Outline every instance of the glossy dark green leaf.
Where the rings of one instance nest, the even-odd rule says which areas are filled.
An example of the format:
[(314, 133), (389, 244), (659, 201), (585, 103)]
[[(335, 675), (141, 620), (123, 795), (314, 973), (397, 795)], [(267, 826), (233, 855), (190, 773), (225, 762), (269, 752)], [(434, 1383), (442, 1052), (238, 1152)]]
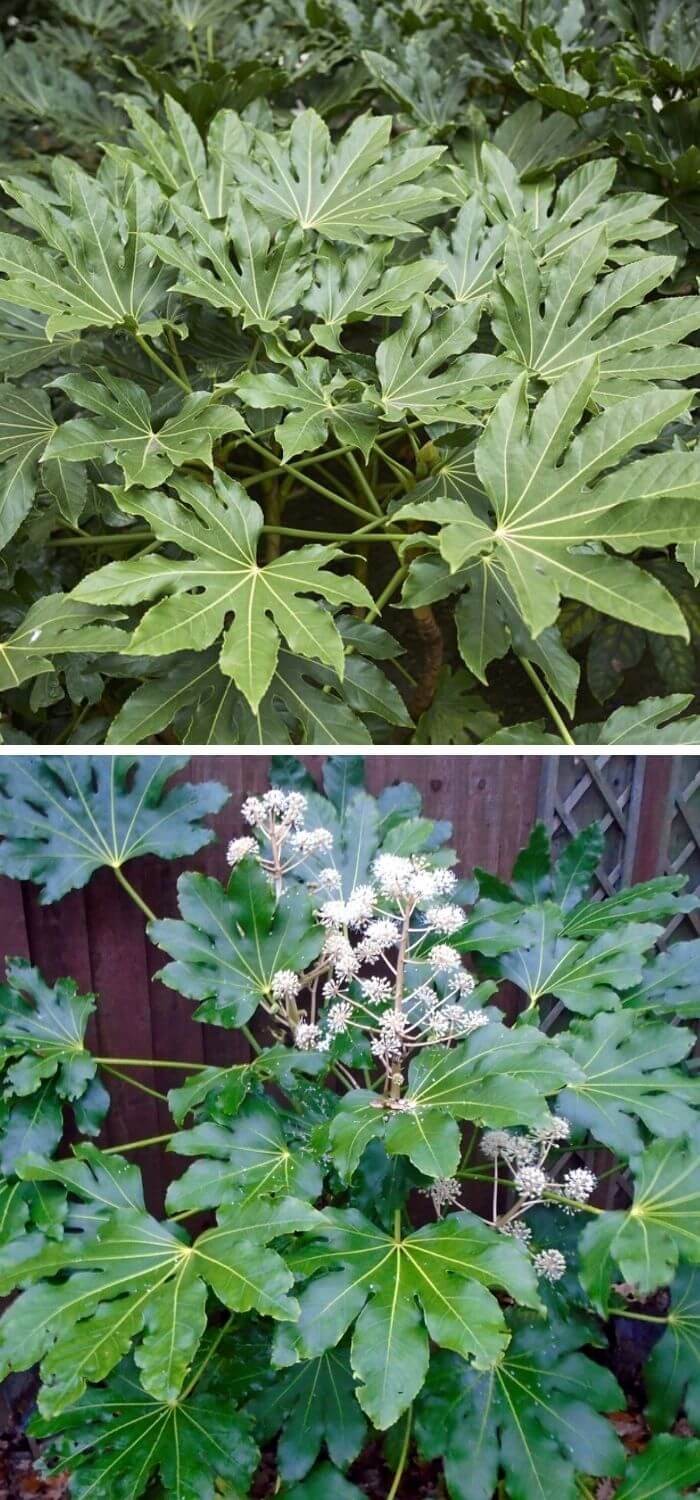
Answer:
[(0, 1283), (6, 1292), (21, 1283), (24, 1288), (0, 1321), (0, 1367), (7, 1371), (42, 1362), (41, 1412), (54, 1416), (81, 1396), (87, 1383), (103, 1381), (138, 1338), (135, 1354), (142, 1385), (156, 1401), (173, 1402), (181, 1392), (205, 1330), (208, 1288), (232, 1312), (256, 1310), (274, 1318), (295, 1319), (299, 1307), (289, 1294), (294, 1279), (278, 1252), (268, 1247), (271, 1240), (323, 1222), (311, 1207), (288, 1198), (229, 1207), (220, 1212), (218, 1226), (199, 1235), (191, 1245), (177, 1227), (159, 1223), (142, 1211), (116, 1210), (106, 1216), (95, 1234), (71, 1236), (3, 1268)]
[(507, 1493), (517, 1500), (540, 1500), (554, 1493), (574, 1500), (582, 1475), (620, 1476), (624, 1466), (624, 1450), (606, 1416), (625, 1400), (612, 1374), (581, 1351), (582, 1335), (572, 1324), (568, 1337), (559, 1326), (540, 1322), (514, 1326), (514, 1336), (500, 1365), (486, 1377), (442, 1352), (434, 1358), (418, 1407), (417, 1428), (420, 1446), (427, 1458), (443, 1457), (450, 1500), (490, 1500), (502, 1475)]
[(700, 1432), (700, 1271), (681, 1266), (670, 1290), (670, 1305), (666, 1320), (666, 1327), (655, 1344), (644, 1368), (644, 1382), (648, 1397), (646, 1414), (654, 1430), (659, 1431), (671, 1427), (682, 1410), (696, 1434)]
[(621, 1279), (646, 1294), (672, 1282), (679, 1260), (692, 1265), (700, 1264), (700, 1168), (696, 1140), (694, 1136), (687, 1140), (656, 1141), (630, 1163), (634, 1179), (634, 1199), (630, 1209), (598, 1214), (586, 1227), (580, 1239), (581, 1279), (593, 1305), (604, 1314), (609, 1304), (611, 1286)]
[(424, 1384), (430, 1358), (428, 1335), (438, 1344), (455, 1350), (484, 1370), (499, 1362), (509, 1338), (499, 1303), (488, 1287), (503, 1286), (521, 1304), (539, 1306), (534, 1275), (528, 1258), (521, 1248), (466, 1211), (405, 1236), (387, 1235), (355, 1211), (331, 1209), (324, 1213), (315, 1242), (294, 1251), (288, 1261), (298, 1273), (313, 1277), (299, 1295), (301, 1311), (299, 1322), (278, 1343), (273, 1358), (282, 1365), (317, 1356), (336, 1345), (354, 1323), (350, 1362), (359, 1384), (356, 1397), (379, 1429), (392, 1426)]
[(679, 1500), (700, 1481), (700, 1439), (664, 1435), (653, 1438), (646, 1449), (630, 1458), (623, 1483), (617, 1493), (620, 1500)]
[(287, 1144), (278, 1113), (267, 1103), (251, 1101), (243, 1104), (234, 1122), (226, 1127), (214, 1122), (206, 1122), (175, 1135), (169, 1146), (180, 1155), (199, 1158), (168, 1189), (167, 1206), (170, 1212), (217, 1207), (242, 1194), (244, 1202), (259, 1195), (282, 1196), (313, 1200), (319, 1197), (323, 1184), (322, 1172), (309, 1152)]
[(635, 1156), (645, 1148), (641, 1124), (652, 1136), (671, 1139), (693, 1132), (700, 1107), (700, 1079), (679, 1066), (693, 1049), (695, 1041), (692, 1031), (660, 1021), (640, 1022), (625, 1011), (614, 1014), (602, 1013), (586, 1021), (575, 1021), (560, 1043), (581, 1069), (583, 1077), (562, 1092), (556, 1106), (577, 1130), (586, 1131), (623, 1159)]
[(188, 757), (169, 756), (139, 759), (125, 756), (5, 758), (0, 769), (0, 872), (42, 885), (42, 903), (58, 900), (69, 891), (84, 886), (97, 868), (119, 868), (129, 860), (149, 853), (171, 858), (194, 853), (210, 842), (215, 835), (201, 820), (208, 814), (218, 812), (231, 795), (227, 789), (216, 782), (167, 784), (172, 774), (188, 765)]
[(226, 888), (213, 878), (194, 873), (181, 876), (178, 882), (178, 899), (182, 920), (163, 919), (150, 924), (151, 939), (173, 959), (157, 976), (179, 993), (201, 1002), (196, 1012), (197, 1018), (228, 1026), (245, 1025), (269, 991), (273, 974), (280, 968), (302, 971), (320, 952), (324, 931), (314, 922), (309, 898), (301, 888), (286, 891), (278, 901), (269, 879), (255, 861), (245, 860), (234, 869)]
[(33, 1418), (32, 1433), (46, 1444), (53, 1468), (71, 1471), (71, 1493), (81, 1500), (114, 1500), (115, 1495), (139, 1495), (157, 1477), (172, 1500), (214, 1500), (222, 1485), (233, 1486), (232, 1493), (247, 1491), (258, 1462), (258, 1451), (247, 1420), (225, 1397), (196, 1392), (174, 1401), (153, 1399), (140, 1387), (135, 1369), (127, 1361), (102, 1388), (89, 1392), (57, 1419)]
[(335, 1465), (343, 1471), (357, 1457), (366, 1440), (367, 1422), (355, 1396), (355, 1386), (347, 1348), (342, 1347), (329, 1350), (317, 1358), (277, 1371), (271, 1371), (262, 1392), (251, 1400), (250, 1407), (263, 1443), (278, 1434), (277, 1461), (281, 1477), (288, 1485), (304, 1478), (325, 1449)]

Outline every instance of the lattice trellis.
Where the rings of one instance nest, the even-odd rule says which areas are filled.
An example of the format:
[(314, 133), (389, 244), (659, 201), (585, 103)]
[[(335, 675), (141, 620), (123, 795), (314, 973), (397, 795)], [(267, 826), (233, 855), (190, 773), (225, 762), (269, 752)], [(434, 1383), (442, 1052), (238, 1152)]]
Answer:
[[(682, 873), (688, 877), (688, 890), (700, 891), (700, 757), (681, 756), (675, 760), (671, 793), (671, 813), (667, 852), (663, 864), (663, 873)], [(674, 918), (666, 930), (663, 941), (686, 939), (700, 936), (700, 913), (693, 912)]]
[(601, 822), (605, 832), (605, 853), (597, 874), (600, 894), (610, 895), (631, 880), (636, 848), (640, 807), (644, 777), (644, 757), (601, 755), (597, 756), (551, 757), (546, 763), (540, 798), (540, 815), (551, 829), (554, 847), (558, 851), (582, 829), (594, 822)]
[[(658, 873), (687, 875), (689, 891), (700, 891), (700, 757), (680, 756), (659, 760), (644, 756), (603, 755), (548, 757), (543, 767), (538, 814), (551, 828), (555, 849), (560, 849), (583, 828), (598, 820), (605, 830), (605, 852), (597, 873), (598, 895), (611, 894), (635, 880)], [(700, 936), (700, 915), (694, 912), (674, 918), (659, 944)]]

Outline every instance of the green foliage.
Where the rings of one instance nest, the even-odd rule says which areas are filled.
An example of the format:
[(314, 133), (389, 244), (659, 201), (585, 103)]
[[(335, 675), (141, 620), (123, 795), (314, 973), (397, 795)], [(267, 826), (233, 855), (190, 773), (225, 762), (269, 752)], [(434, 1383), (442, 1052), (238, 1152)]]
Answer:
[(492, 1378), (480, 1375), (450, 1355), (436, 1358), (418, 1408), (418, 1441), (426, 1457), (443, 1456), (450, 1500), (491, 1500), (501, 1475), (505, 1477), (505, 1493), (519, 1500), (541, 1500), (542, 1494), (576, 1495), (578, 1475), (620, 1476), (624, 1468), (624, 1451), (605, 1415), (623, 1405), (624, 1396), (613, 1376), (582, 1351), (595, 1330), (575, 1321), (568, 1326), (553, 1311), (545, 1329), (540, 1322), (513, 1319), (513, 1336), (505, 1357)]
[[(697, 1439), (678, 1435), (700, 1421), (697, 1326), (700, 1255), (699, 1099), (690, 1026), (698, 1012), (696, 941), (654, 950), (665, 925), (698, 907), (678, 877), (662, 877), (595, 899), (603, 829), (591, 826), (555, 854), (543, 825), (536, 826), (508, 881), (477, 869), (474, 881), (456, 879), (449, 824), (424, 817), (419, 792), (406, 782), (369, 794), (361, 757), (328, 759), (319, 786), (306, 764), (278, 755), (269, 792), (245, 799), (242, 835), (229, 844), (227, 883), (191, 869), (179, 877), (180, 918), (147, 917), (146, 935), (169, 959), (160, 976), (205, 1024), (234, 1029), (251, 1050), (247, 1061), (193, 1066), (163, 1100), (174, 1121), (166, 1135), (106, 1148), (78, 1139), (101, 1128), (113, 1074), (129, 1078), (129, 1060), (92, 1056), (85, 1035), (95, 1003), (66, 978), (50, 985), (22, 960), (9, 960), (1, 999), (0, 1374), (39, 1367), (38, 1415), (31, 1422), (48, 1471), (69, 1471), (74, 1495), (250, 1496), (268, 1481), (296, 1500), (359, 1500), (366, 1492), (366, 1465), (385, 1464), (398, 1483), (413, 1455), (434, 1465), (450, 1500), (541, 1500), (555, 1491), (572, 1500), (599, 1477), (619, 1484), (618, 1494), (680, 1496), (697, 1482)], [(105, 782), (106, 758), (87, 756), (39, 770), (32, 755), (9, 767), (3, 818), (8, 873), (39, 878), (44, 868), (25, 847), (27, 806), (46, 806), (42, 828), (57, 839), (54, 900), (77, 883), (66, 857), (67, 830), (113, 831), (118, 858), (81, 865), (80, 882), (145, 850), (175, 859), (208, 841), (200, 816), (221, 804), (221, 788), (167, 787), (159, 761), (124, 759)], [(612, 1327), (649, 1319), (655, 1338), (641, 1373), (652, 1440), (629, 1459), (608, 1417), (626, 1401), (605, 1360)], [(165, 1205), (152, 1205), (130, 1151), (159, 1142), (172, 1154)], [(620, 1183), (614, 1200), (590, 1167), (602, 1155)]]
[(88, 1021), (95, 1008), (94, 996), (80, 996), (72, 979), (59, 980), (53, 987), (46, 984), (38, 970), (20, 958), (6, 962), (6, 983), (0, 987), (0, 1004), (3, 1013), (2, 1036), (3, 1097), (0, 1112), (0, 1157), (3, 1173), (13, 1172), (18, 1158), (32, 1151), (52, 1153), (63, 1135), (63, 1108), (70, 1103), (78, 1130), (89, 1135), (98, 1135), (109, 1104), (109, 1096), (97, 1076), (97, 1066), (86, 1047), (85, 1036)]
[(0, 52), (4, 218), (0, 234), (0, 676), (3, 740), (51, 744), (471, 744), (697, 743), (699, 468), (696, 418), (700, 220), (696, 29), (692, 4), (492, 3), (386, 3), (160, 0), (140, 10), (133, 0), (35, 0), (7, 30)]
[(185, 783), (168, 787), (169, 778), (188, 764), (187, 757), (134, 758), (105, 756), (85, 759), (58, 757), (4, 759), (0, 771), (0, 868), (5, 875), (37, 882), (42, 888), (41, 900), (47, 904), (86, 884), (96, 870), (106, 866), (118, 871), (130, 860), (147, 853), (169, 858), (194, 853), (213, 840), (213, 831), (201, 822), (205, 814), (218, 812), (231, 795), (222, 785), (212, 782), (200, 785)]

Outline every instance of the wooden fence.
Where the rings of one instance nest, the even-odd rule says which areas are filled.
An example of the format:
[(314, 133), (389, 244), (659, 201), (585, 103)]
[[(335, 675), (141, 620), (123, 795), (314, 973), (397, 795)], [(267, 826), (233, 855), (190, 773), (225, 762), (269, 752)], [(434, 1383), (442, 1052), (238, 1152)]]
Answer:
[[(420, 787), (427, 815), (451, 819), (463, 874), (477, 864), (506, 875), (538, 816), (548, 823), (559, 846), (592, 821), (603, 820), (607, 845), (598, 878), (602, 892), (661, 872), (683, 870), (694, 889), (700, 882), (700, 757), (684, 756), (403, 756), (378, 754), (367, 757), (367, 782), (374, 792), (392, 781), (410, 780)], [(34, 886), (0, 879), (0, 927), (3, 954), (28, 956), (50, 981), (67, 974), (99, 998), (90, 1042), (100, 1055), (217, 1063), (245, 1060), (248, 1048), (238, 1035), (192, 1021), (191, 1004), (153, 978), (164, 959), (145, 937), (143, 918), (108, 870), (95, 875), (86, 889), (50, 906), (40, 906)], [(269, 756), (195, 756), (185, 774), (191, 780), (219, 780), (231, 789), (232, 797), (214, 823), (218, 840), (190, 861), (170, 862), (147, 858), (129, 865), (129, 877), (158, 915), (176, 915), (175, 885), (178, 874), (189, 865), (224, 878), (226, 840), (243, 830), (238, 809), (244, 796), (267, 785)], [(160, 1100), (112, 1079), (113, 1102), (104, 1143), (148, 1137), (168, 1130), (169, 1116)], [(140, 1152), (147, 1190), (155, 1208), (164, 1188), (162, 1160), (157, 1148)], [(136, 1076), (148, 1087), (165, 1091), (184, 1074), (145, 1067)], [(666, 941), (700, 934), (700, 923), (694, 915), (671, 925)], [(323, 758), (305, 755), (304, 761), (317, 777)]]

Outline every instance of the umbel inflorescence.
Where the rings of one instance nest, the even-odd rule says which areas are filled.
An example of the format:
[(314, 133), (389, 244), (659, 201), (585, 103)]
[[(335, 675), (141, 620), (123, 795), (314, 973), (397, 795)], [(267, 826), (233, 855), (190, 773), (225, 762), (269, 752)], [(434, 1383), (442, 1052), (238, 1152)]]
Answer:
[[(296, 1048), (327, 1052), (334, 1036), (358, 1034), (368, 1038), (372, 1054), (384, 1068), (386, 1087), (395, 1091), (403, 1067), (414, 1050), (446, 1038), (458, 1039), (489, 1023), (484, 1011), (467, 1006), (476, 980), (462, 965), (458, 951), (436, 937), (459, 930), (466, 918), (462, 906), (444, 899), (453, 894), (458, 881), (450, 869), (430, 865), (425, 857), (380, 853), (371, 866), (371, 879), (342, 894), (342, 877), (332, 858), (333, 838), (329, 830), (304, 828), (306, 799), (301, 793), (272, 790), (260, 798), (248, 797), (241, 812), (258, 836), (232, 840), (226, 858), (233, 867), (243, 858), (255, 856), (280, 890), (284, 879), (306, 865), (317, 919), (325, 931), (322, 953), (311, 972), (301, 975), (282, 968), (271, 977), (269, 1009), (292, 1034)], [(309, 996), (305, 1010), (298, 1003), (302, 989)]]
[[(303, 793), (276, 788), (245, 800), (241, 812), (254, 834), (230, 841), (226, 861), (234, 868), (249, 857), (257, 861), (280, 895), (286, 880), (305, 870), (316, 919), (325, 932), (320, 957), (304, 974), (284, 967), (273, 972), (264, 1006), (282, 1036), (286, 1035), (301, 1052), (328, 1053), (336, 1038), (365, 1039), (373, 1061), (381, 1067), (384, 1107), (396, 1113), (416, 1113), (416, 1102), (404, 1093), (407, 1063), (418, 1050), (456, 1042), (489, 1025), (494, 1015), (469, 1003), (477, 981), (448, 940), (464, 927), (468, 914), (455, 898), (458, 882), (454, 870), (431, 862), (426, 855), (378, 854), (370, 867), (370, 878), (343, 892), (343, 877), (333, 858), (333, 833), (326, 827), (306, 828), (307, 800)], [(597, 1179), (587, 1168), (570, 1169), (559, 1183), (544, 1167), (553, 1147), (569, 1141), (569, 1121), (553, 1116), (529, 1134), (502, 1129), (485, 1132), (480, 1148), (494, 1165), (492, 1224), (527, 1247), (533, 1235), (521, 1216), (541, 1202), (554, 1201), (570, 1212), (591, 1196)], [(426, 1191), (439, 1217), (448, 1208), (461, 1208), (461, 1185), (455, 1177), (437, 1177)], [(556, 1248), (533, 1251), (533, 1263), (539, 1275), (553, 1282), (565, 1274), (566, 1260)], [(499, 1196), (507, 1186), (517, 1199), (507, 1211), (499, 1212)], [(345, 1065), (337, 1062), (338, 1075), (354, 1089), (355, 1081)]]

